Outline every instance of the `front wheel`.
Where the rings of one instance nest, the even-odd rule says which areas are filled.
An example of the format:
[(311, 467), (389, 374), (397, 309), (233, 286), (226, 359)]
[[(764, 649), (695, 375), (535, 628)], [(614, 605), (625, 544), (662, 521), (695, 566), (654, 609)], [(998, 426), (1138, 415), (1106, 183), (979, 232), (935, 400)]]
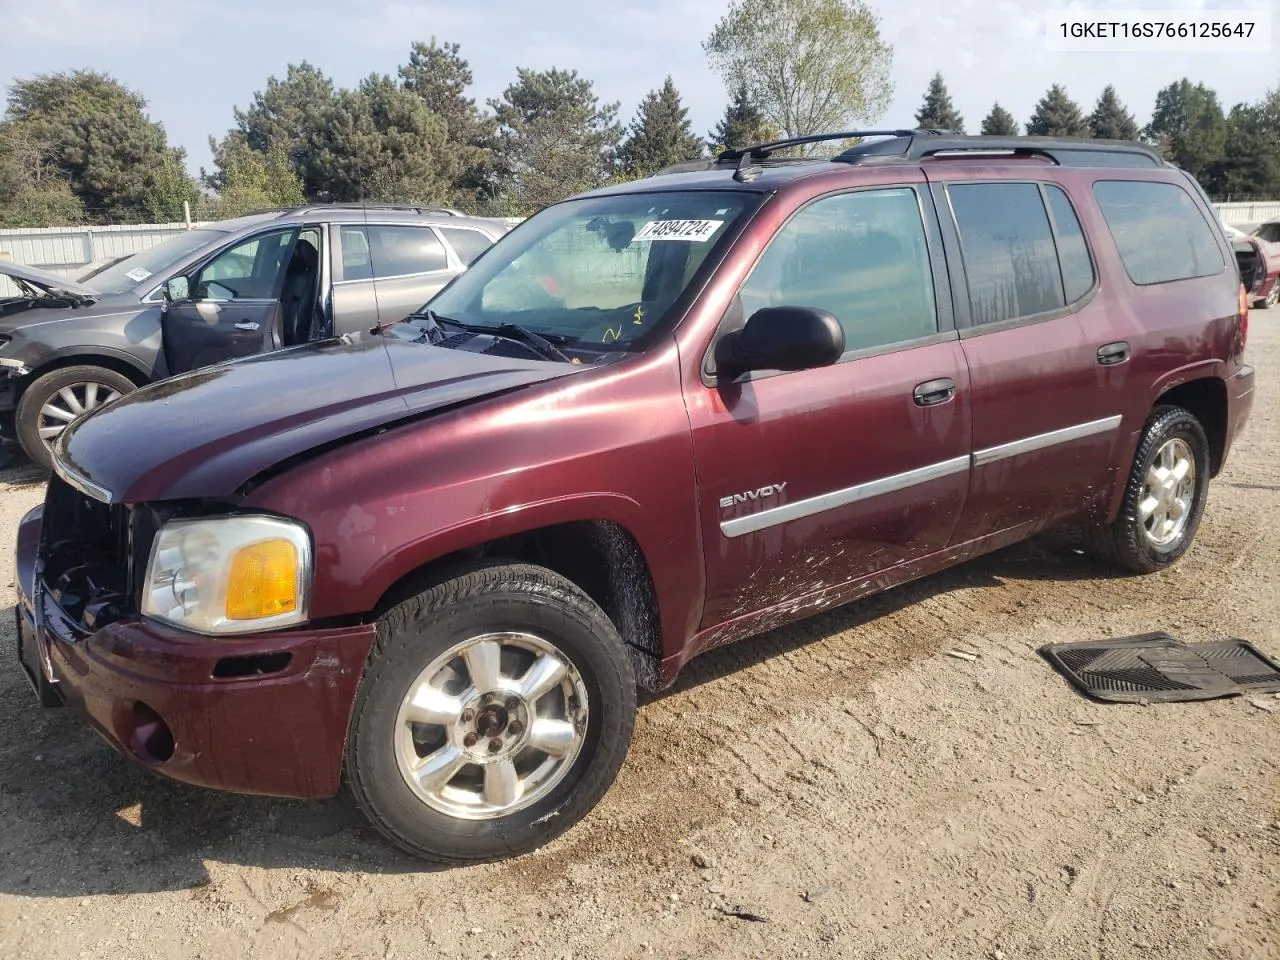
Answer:
[(1177, 406), (1156, 407), (1147, 423), (1137, 449), (1119, 514), (1114, 522), (1089, 528), (1086, 532), (1091, 548), (1102, 558), (1138, 573), (1151, 573), (1172, 565), (1189, 549), (1197, 531), (1207, 498), (1210, 465), (1208, 440), (1201, 424), (1190, 412)]
[(19, 401), (15, 414), (15, 430), (23, 450), (33, 462), (46, 469), (52, 467), (52, 445), (71, 423), (137, 388), (135, 383), (116, 371), (97, 366), (83, 365), (56, 369), (39, 377), (26, 388)]
[(493, 563), (441, 582), (384, 614), (355, 705), (346, 755), (347, 778), (358, 804), (378, 830), (412, 855), (437, 863), (463, 863), (502, 859), (540, 847), (585, 817), (611, 784), (627, 752), (635, 719), (636, 687), (630, 656), (612, 623), (589, 597), (567, 580), (541, 567)]

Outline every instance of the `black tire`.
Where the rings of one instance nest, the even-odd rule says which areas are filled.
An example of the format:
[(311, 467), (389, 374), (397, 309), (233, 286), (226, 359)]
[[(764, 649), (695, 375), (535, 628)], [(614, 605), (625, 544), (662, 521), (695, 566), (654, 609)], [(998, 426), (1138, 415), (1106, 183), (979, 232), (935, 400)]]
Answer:
[[(394, 844), (418, 858), (438, 864), (464, 864), (503, 859), (536, 849), (563, 833), (585, 816), (611, 785), (627, 753), (635, 721), (636, 685), (631, 657), (612, 623), (594, 602), (571, 582), (545, 568), (529, 565), (492, 563), (466, 569), (389, 610), (379, 619), (377, 636), (354, 706), (346, 752), (346, 779), (357, 803), (374, 826)], [(505, 631), (532, 632), (555, 646), (577, 671), (586, 689), (588, 712), (585, 737), (577, 757), (546, 795), (532, 805), (492, 819), (469, 820), (432, 808), (409, 788), (397, 762), (395, 741), (399, 708), (421, 672), (458, 643), (481, 634)]]
[(24, 390), (15, 411), (15, 432), (24, 451), (33, 462), (47, 470), (52, 466), (51, 451), (40, 435), (41, 425), (41, 409), (62, 389), (93, 383), (122, 395), (137, 389), (137, 385), (127, 377), (113, 370), (99, 366), (81, 365), (56, 369), (39, 377)]
[[(1209, 445), (1202, 425), (1191, 413), (1180, 407), (1160, 406), (1153, 411), (1147, 423), (1137, 449), (1118, 516), (1112, 523), (1089, 526), (1084, 531), (1087, 546), (1095, 556), (1136, 573), (1152, 573), (1169, 567), (1182, 557), (1191, 546), (1202, 517), (1207, 497), (1210, 465)], [(1195, 466), (1194, 490), (1185, 525), (1172, 541), (1162, 544), (1156, 543), (1148, 536), (1139, 512), (1149, 468), (1163, 446), (1176, 438), (1184, 441), (1191, 450)]]

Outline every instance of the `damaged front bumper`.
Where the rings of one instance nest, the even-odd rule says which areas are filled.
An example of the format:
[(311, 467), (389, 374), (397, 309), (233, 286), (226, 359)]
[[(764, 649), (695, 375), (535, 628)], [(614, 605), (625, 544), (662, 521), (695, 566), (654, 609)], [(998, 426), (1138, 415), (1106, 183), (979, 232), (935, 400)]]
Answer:
[(42, 583), (39, 560), (43, 507), (24, 516), (17, 541), (18, 659), (43, 705), (73, 708), (117, 753), (157, 774), (194, 785), (234, 792), (311, 799), (331, 796), (338, 791), (349, 716), (376, 628), (369, 624), (212, 639), (168, 628), (139, 617), (125, 618), (90, 633), (67, 617)]

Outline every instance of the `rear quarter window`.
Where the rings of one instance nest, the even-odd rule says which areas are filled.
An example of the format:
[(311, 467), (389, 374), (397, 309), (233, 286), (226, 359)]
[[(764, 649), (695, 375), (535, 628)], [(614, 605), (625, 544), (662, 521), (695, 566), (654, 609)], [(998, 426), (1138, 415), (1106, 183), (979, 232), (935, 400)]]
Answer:
[(1214, 275), (1223, 272), (1225, 263), (1211, 227), (1189, 194), (1176, 184), (1141, 181), (1097, 181), (1093, 187), (1096, 200), (1116, 244), (1125, 270), (1132, 282), (1139, 285), (1151, 285)]

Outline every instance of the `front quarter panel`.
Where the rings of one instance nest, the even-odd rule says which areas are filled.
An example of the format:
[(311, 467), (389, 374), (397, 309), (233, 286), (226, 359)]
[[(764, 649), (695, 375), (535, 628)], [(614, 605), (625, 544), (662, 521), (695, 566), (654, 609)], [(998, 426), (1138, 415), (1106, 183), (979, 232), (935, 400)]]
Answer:
[(665, 654), (669, 655), (693, 632), (702, 612), (703, 570), (697, 522), (692, 448), (674, 343), (667, 343), (645, 357), (471, 404), (324, 453), (251, 491), (247, 504), (302, 519), (311, 526), (317, 549), (312, 619), (368, 615), (392, 585), (435, 559), (502, 537), (571, 521), (608, 520), (627, 528), (642, 549), (657, 593)]
[(3, 356), (19, 360), (38, 375), (41, 369), (66, 358), (83, 357), (85, 362), (92, 362), (93, 357), (108, 357), (126, 363), (144, 379), (154, 379), (164, 376), (161, 342), (160, 306), (135, 303), (132, 308), (97, 312), (70, 311), (58, 314), (56, 319), (40, 320), (18, 326), (5, 334), (12, 339), (3, 349)]

